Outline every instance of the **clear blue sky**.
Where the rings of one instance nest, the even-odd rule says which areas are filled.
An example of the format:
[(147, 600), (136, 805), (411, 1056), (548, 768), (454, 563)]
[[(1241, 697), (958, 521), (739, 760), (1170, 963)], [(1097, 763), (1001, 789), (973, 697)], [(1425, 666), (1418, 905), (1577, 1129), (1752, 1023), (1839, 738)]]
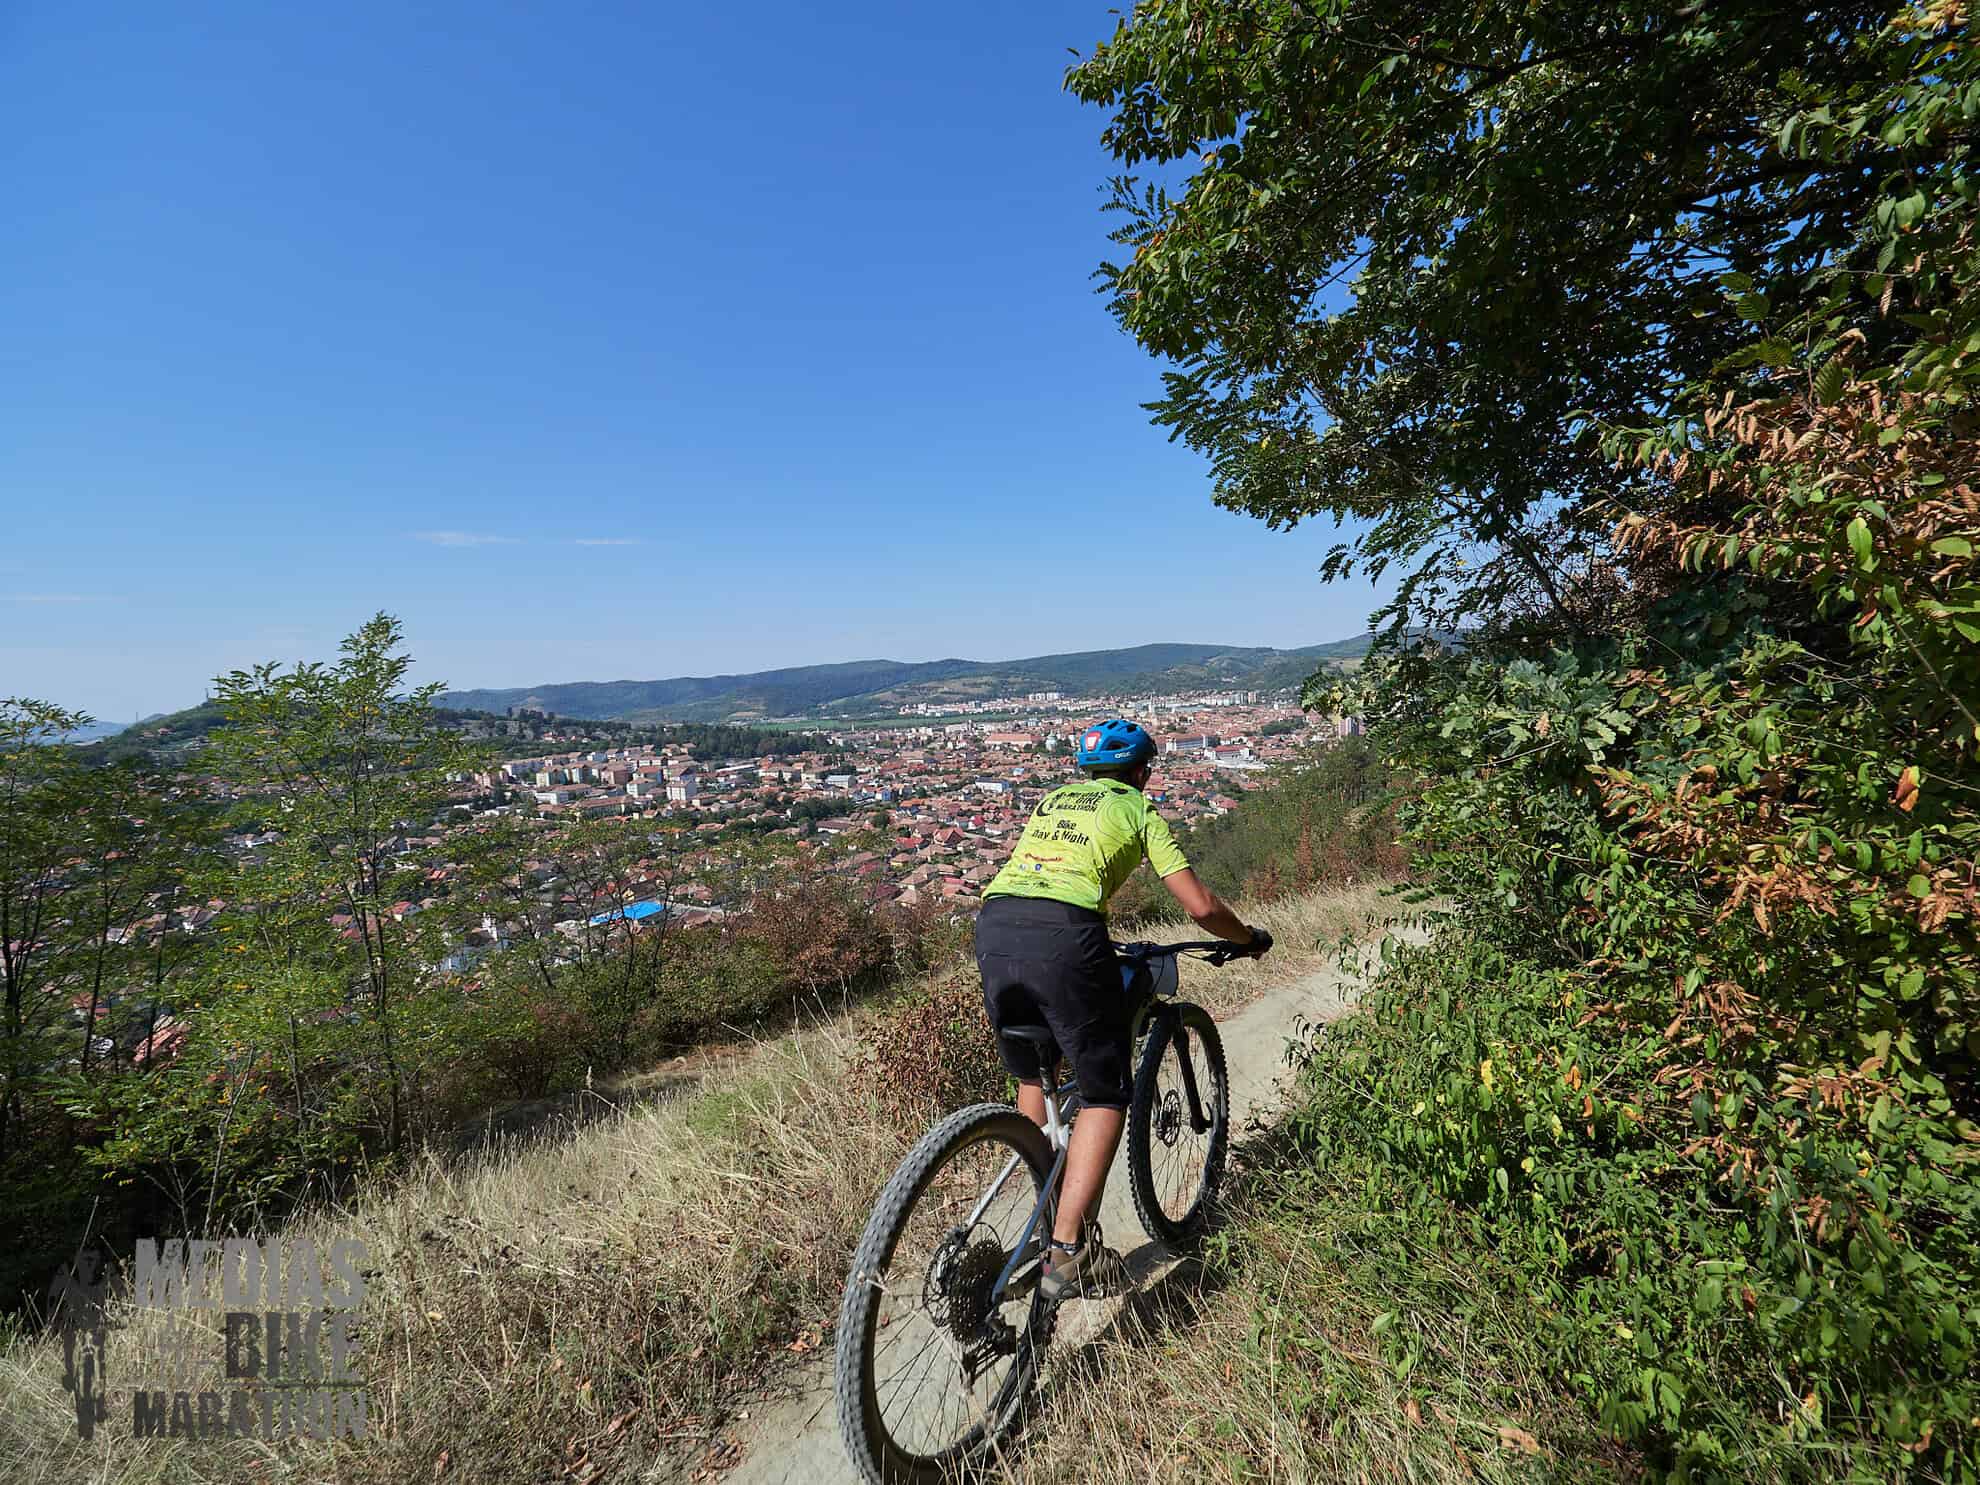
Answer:
[[(1158, 640), (1294, 645), (1358, 632), (1372, 594), (1318, 583), (1329, 526), (1282, 534), (1212, 506), (1204, 465), (1145, 421), (1159, 370), (1108, 318), (1088, 276), (1105, 251), (1103, 117), (1061, 91), (1063, 67), (1113, 27), (1104, 5), (755, 4), (81, 5), (11, 0), (0, 18), (0, 694), (34, 694), (115, 718), (189, 704), (215, 672), (260, 659), (329, 658), (339, 637), (380, 608), (402, 617), (422, 676), (468, 686), (694, 674), (881, 656), (992, 658)], [(1103, 533), (1088, 555), (1049, 538), (1075, 528)]]

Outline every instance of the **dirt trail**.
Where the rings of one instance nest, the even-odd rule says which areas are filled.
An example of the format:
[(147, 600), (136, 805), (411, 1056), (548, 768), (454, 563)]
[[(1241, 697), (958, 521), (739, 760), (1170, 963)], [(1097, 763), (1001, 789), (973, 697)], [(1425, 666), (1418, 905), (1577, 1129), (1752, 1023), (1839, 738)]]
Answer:
[[(753, 1404), (738, 1431), (746, 1450), (725, 1479), (726, 1485), (857, 1485), (858, 1479), (839, 1440), (832, 1391), (832, 1351), (828, 1345), (787, 1381), (780, 1395)], [(1302, 1027), (1335, 1018), (1346, 1008), (1357, 984), (1354, 976), (1332, 965), (1273, 987), (1258, 1000), (1221, 1023), (1231, 1082), (1233, 1131), (1240, 1138), (1250, 1122), (1267, 1118), (1279, 1106), (1288, 1072), (1286, 1044)], [(1174, 1267), (1179, 1257), (1164, 1245), (1147, 1239), (1134, 1212), (1123, 1141), (1104, 1195), (1101, 1217), (1110, 1243), (1121, 1250), (1143, 1291)], [(1104, 1334), (1124, 1299), (1074, 1305), (1061, 1317), (1053, 1349), (1063, 1354)], [(1379, 952), (1373, 944), (1362, 951), (1366, 959)]]

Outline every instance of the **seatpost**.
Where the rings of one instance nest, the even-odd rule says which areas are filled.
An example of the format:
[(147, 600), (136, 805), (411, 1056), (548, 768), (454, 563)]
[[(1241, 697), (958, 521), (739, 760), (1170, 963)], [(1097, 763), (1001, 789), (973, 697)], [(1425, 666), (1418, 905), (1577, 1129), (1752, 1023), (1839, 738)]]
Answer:
[(1045, 1130), (1050, 1145), (1055, 1149), (1064, 1149), (1068, 1141), (1067, 1129), (1061, 1119), (1055, 1086), (1056, 1067), (1048, 1064), (1042, 1052), (1040, 1056), (1040, 1087), (1043, 1095), (1046, 1119)]
[(1060, 1119), (1056, 1095), (1047, 1085), (1044, 1089), (1044, 1096), (1046, 1119), (1045, 1131), (1048, 1137), (1048, 1141), (1053, 1148), (1063, 1148), (1067, 1141), (1064, 1127)]

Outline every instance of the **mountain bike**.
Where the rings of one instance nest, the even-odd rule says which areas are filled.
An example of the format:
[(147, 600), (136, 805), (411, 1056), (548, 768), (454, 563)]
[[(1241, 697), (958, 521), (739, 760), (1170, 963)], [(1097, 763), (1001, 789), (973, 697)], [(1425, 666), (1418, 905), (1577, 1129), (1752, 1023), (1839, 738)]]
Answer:
[[(884, 1187), (858, 1244), (843, 1298), (836, 1347), (836, 1399), (842, 1438), (857, 1469), (873, 1485), (922, 1485), (956, 1478), (987, 1458), (1019, 1423), (1052, 1333), (1056, 1308), (1039, 1291), (1044, 1255), (1052, 1233), (1071, 1124), (1081, 1103), (1073, 1080), (1055, 1085), (1050, 1033), (1026, 1026), (1004, 1033), (1039, 1064), (1047, 1119), (1043, 1130), (1009, 1104), (977, 1104), (942, 1119), (916, 1144)], [(1207, 1226), (1228, 1147), (1229, 1086), (1221, 1038), (1207, 1011), (1177, 999), (1179, 955), (1220, 965), (1246, 952), (1223, 941), (1113, 944), (1126, 993), (1136, 1001), (1134, 1075), (1125, 1133), (1136, 1214), (1151, 1237), (1180, 1245)]]

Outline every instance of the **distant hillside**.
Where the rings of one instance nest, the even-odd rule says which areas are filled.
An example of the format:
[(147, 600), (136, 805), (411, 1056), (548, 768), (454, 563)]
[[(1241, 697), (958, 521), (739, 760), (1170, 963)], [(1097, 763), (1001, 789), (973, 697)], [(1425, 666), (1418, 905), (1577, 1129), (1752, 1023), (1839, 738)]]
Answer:
[(912, 681), (959, 676), (976, 668), (976, 662), (957, 659), (912, 664), (881, 660), (782, 669), (750, 674), (686, 677), (652, 681), (566, 682), (523, 688), (466, 690), (446, 693), (439, 698), (439, 705), (501, 713), (514, 706), (533, 706), (565, 717), (638, 720), (719, 721), (733, 717), (797, 715), (838, 698), (871, 692)]
[[(872, 660), (733, 675), (646, 681), (575, 682), (527, 688), (466, 690), (444, 693), (436, 704), (449, 714), (443, 720), (480, 737), (513, 706), (534, 706), (563, 717), (639, 724), (748, 722), (756, 718), (810, 715), (823, 719), (880, 716), (914, 703), (956, 701), (1035, 690), (1104, 691), (1125, 696), (1229, 686), (1263, 690), (1297, 686), (1321, 664), (1353, 660), (1368, 653), (1370, 635), (1295, 649), (1237, 648), (1211, 645), (1159, 644), (995, 662), (950, 659), (918, 663)], [(107, 725), (72, 738), (82, 755), (95, 763), (145, 756), (163, 760), (183, 759), (225, 721), (220, 706), (210, 701), (181, 711), (155, 715), (111, 734)]]
[(123, 722), (93, 721), (59, 736), (55, 741), (70, 744), (82, 744), (100, 741), (113, 737), (135, 724)]
[(1135, 693), (1241, 684), (1251, 687), (1295, 686), (1324, 661), (1351, 659), (1366, 653), (1371, 637), (1363, 636), (1291, 650), (1194, 644), (1160, 644), (990, 662), (952, 659), (915, 663), (872, 660), (743, 674), (644, 681), (568, 682), (521, 688), (464, 690), (443, 694), (440, 705), (501, 713), (514, 706), (534, 706), (563, 716), (651, 721), (715, 721), (810, 714), (848, 715), (875, 714), (901, 704), (973, 699), (1007, 692), (1049, 689)]
[(217, 702), (206, 701), (197, 706), (172, 713), (156, 714), (81, 747), (80, 752), (92, 762), (114, 762), (129, 758), (180, 754), (197, 745), (224, 722), (224, 713)]

